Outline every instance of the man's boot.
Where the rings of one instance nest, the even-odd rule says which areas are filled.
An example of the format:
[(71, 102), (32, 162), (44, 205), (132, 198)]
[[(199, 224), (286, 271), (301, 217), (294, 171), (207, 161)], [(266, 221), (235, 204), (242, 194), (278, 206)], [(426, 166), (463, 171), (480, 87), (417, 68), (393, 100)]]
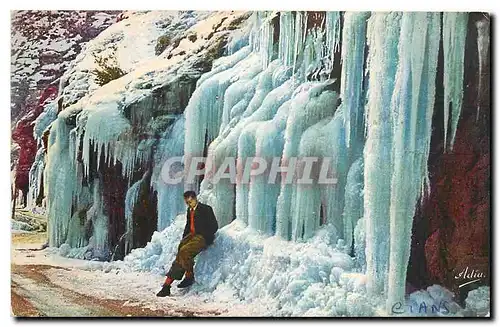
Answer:
[(195, 281), (194, 274), (192, 273), (187, 272), (184, 279), (181, 281), (177, 287), (180, 288), (186, 288), (192, 285)]
[(158, 297), (164, 297), (169, 296), (171, 295), (170, 291), (171, 287), (172, 286), (164, 284), (162, 288), (156, 295)]

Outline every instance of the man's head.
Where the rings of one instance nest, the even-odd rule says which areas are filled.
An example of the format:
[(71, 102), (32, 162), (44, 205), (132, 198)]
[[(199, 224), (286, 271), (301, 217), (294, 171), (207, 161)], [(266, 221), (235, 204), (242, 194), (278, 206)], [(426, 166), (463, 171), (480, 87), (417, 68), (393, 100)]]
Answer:
[(198, 201), (197, 200), (196, 193), (193, 191), (186, 191), (184, 194), (184, 199), (186, 204), (191, 208), (195, 208), (197, 204)]

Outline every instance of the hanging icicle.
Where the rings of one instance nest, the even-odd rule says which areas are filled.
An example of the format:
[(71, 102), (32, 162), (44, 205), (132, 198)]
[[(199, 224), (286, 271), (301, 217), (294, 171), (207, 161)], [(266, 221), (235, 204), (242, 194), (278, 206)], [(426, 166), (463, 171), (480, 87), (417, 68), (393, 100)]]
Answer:
[(477, 41), (479, 60), (479, 68), (478, 85), (477, 106), (477, 110), (476, 121), (479, 117), (480, 109), (482, 105), (482, 97), (484, 78), (485, 70), (488, 64), (488, 57), (490, 37), (489, 26), (489, 20), (480, 20), (476, 22), (476, 26), (478, 35)]
[(369, 46), (368, 59), (369, 84), (368, 101), (365, 107), (366, 116), (365, 121), (367, 133), (364, 149), (364, 211), (366, 239), (366, 258), (367, 290), (373, 294), (383, 292), (388, 269), (389, 247), (387, 240), (389, 236), (389, 224), (390, 200), (391, 196), (390, 185), (392, 170), (392, 158), (393, 124), (391, 112), (391, 102), (392, 92), (395, 86), (395, 80), (398, 58), (398, 45), (401, 15), (400, 13), (375, 13), (369, 20), (367, 41)]
[[(445, 13), (443, 15), (443, 30), (442, 34), (444, 59), (444, 76), (443, 80), (444, 92), (444, 149), (452, 150), (455, 138), (456, 131), (462, 108), (463, 94), (464, 60), (466, 33), (468, 18), (468, 13)], [(450, 125), (450, 130), (448, 134), (448, 125)]]
[(340, 41), (340, 33), (341, 29), (340, 22), (340, 12), (333, 11), (326, 13), (326, 19), (325, 30), (326, 32), (325, 57), (327, 60), (327, 65), (326, 70), (330, 72), (333, 68), (333, 65), (335, 52), (339, 51)]
[(282, 63), (286, 66), (292, 66), (294, 62), (294, 53), (293, 42), (290, 42), (290, 40), (294, 40), (295, 34), (294, 25), (295, 21), (294, 16), (291, 12), (282, 12), (280, 15), (280, 30), (278, 50), (278, 57)]
[(364, 52), (366, 39), (366, 23), (370, 14), (365, 12), (345, 13), (344, 19), (342, 52), (341, 56), (343, 65), (341, 79), (341, 95), (344, 111), (344, 122), (347, 133), (346, 138), (346, 144), (349, 148), (351, 141), (357, 136), (359, 120), (363, 106), (362, 99)]
[(259, 42), (260, 40), (259, 48), (259, 52), (262, 59), (262, 68), (265, 70), (273, 58), (274, 49), (273, 44), (274, 28), (272, 22), (273, 14), (267, 13), (261, 13), (263, 21), (260, 28), (260, 33)]
[(422, 190), (422, 185), (428, 178), (427, 166), (432, 130), (432, 118), (435, 100), (435, 85), (441, 28), (440, 24), (439, 13), (405, 13), (401, 21), (401, 32), (398, 52), (399, 60), (391, 108), (394, 124), (394, 140), (392, 148), (393, 168), (391, 183), (390, 206), (390, 233), (389, 237), (390, 249), (388, 277), (386, 281), (388, 288), (387, 292), (388, 296), (387, 305), (389, 311), (395, 303), (404, 303), (407, 267), (410, 255), (412, 225), (416, 207)]
[(293, 47), (294, 51), (293, 58), (293, 73), (295, 74), (297, 66), (300, 61), (300, 56), (302, 52), (303, 48), (304, 38), (305, 33), (307, 24), (307, 14), (302, 12), (296, 12), (295, 21), (295, 27), (294, 31), (295, 35), (293, 42), (294, 46)]

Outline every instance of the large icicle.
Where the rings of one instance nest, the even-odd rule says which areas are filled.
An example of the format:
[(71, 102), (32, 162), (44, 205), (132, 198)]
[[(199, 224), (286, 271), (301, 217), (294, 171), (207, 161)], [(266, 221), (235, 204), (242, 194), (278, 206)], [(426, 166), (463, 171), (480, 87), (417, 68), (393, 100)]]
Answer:
[(365, 107), (367, 131), (366, 141), (364, 149), (364, 210), (366, 241), (366, 260), (367, 290), (375, 294), (383, 292), (388, 268), (389, 248), (388, 240), (389, 236), (389, 226), (388, 221), (390, 206), (390, 185), (392, 170), (391, 156), (392, 148), (392, 138), (391, 99), (398, 59), (397, 54), (400, 23), (400, 13), (376, 13), (369, 19), (368, 30), (368, 43), (369, 47), (368, 60), (369, 85), (368, 94), (368, 101)]
[(27, 208), (35, 208), (37, 205), (37, 201), (39, 196), (42, 191), (43, 187), (43, 174), (45, 167), (45, 149), (41, 148), (37, 151), (34, 162), (29, 172), (29, 188), (27, 200)]
[(341, 30), (340, 17), (340, 12), (334, 11), (326, 13), (326, 22), (325, 26), (326, 36), (326, 52), (327, 62), (326, 69), (329, 73), (333, 69), (334, 55), (339, 49), (341, 35), (340, 34)]
[(294, 33), (295, 33), (293, 43), (294, 54), (293, 55), (293, 72), (295, 73), (297, 67), (299, 62), (300, 63), (304, 40), (305, 40), (305, 35), (307, 23), (307, 14), (302, 12), (296, 12)]
[[(238, 154), (238, 160), (242, 159), (240, 151), (238, 147), (240, 135), (245, 127), (254, 122), (266, 121), (272, 119), (281, 105), (289, 99), (294, 89), (295, 84), (295, 80), (289, 80), (267, 94), (260, 107), (247, 117), (241, 119), (233, 128), (229, 128), (213, 141), (209, 148), (208, 158), (213, 164), (213, 168), (216, 172), (220, 167), (226, 158), (235, 158)], [(210, 189), (210, 194), (209, 201), (213, 206), (221, 227), (231, 222), (233, 217), (233, 206), (236, 195), (233, 186), (227, 178), (221, 180), (217, 183), (212, 183), (212, 176), (208, 176), (204, 181), (202, 189), (206, 190)], [(246, 210), (245, 206), (240, 206), (240, 210)], [(267, 69), (272, 69), (274, 61)], [(255, 96), (259, 96), (257, 91)], [(239, 192), (237, 187), (236, 192)]]
[[(280, 179), (278, 175), (274, 183), (268, 183), (269, 179), (269, 168), (266, 173), (257, 175), (252, 177), (248, 197), (248, 206), (249, 225), (253, 228), (269, 235), (274, 235), (276, 226), (276, 204), (280, 189)], [(244, 140), (250, 135), (254, 134), (255, 154), (256, 157), (263, 158), (270, 164), (273, 158), (279, 158), (282, 152), (284, 143), (284, 131), (286, 124), (287, 116), (290, 109), (290, 100), (281, 105), (273, 119), (262, 123), (256, 123), (255, 127), (250, 126), (243, 131), (239, 141), (239, 147), (244, 147)]]
[(274, 28), (272, 23), (273, 15), (268, 13), (260, 13), (262, 22), (260, 29), (259, 44), (259, 50), (262, 61), (262, 68), (265, 69), (269, 64), (272, 61), (274, 52), (273, 43)]
[(292, 66), (294, 61), (294, 56), (295, 52), (291, 40), (294, 40), (295, 34), (294, 24), (295, 22), (294, 16), (292, 12), (280, 12), (280, 32), (279, 36), (278, 57), (282, 63), (286, 66)]
[(45, 170), (45, 187), (47, 194), (47, 201), (48, 223), (49, 246), (58, 247), (63, 244), (66, 240), (69, 222), (72, 215), (72, 203), (76, 180), (74, 165), (70, 162), (69, 143), (69, 126), (67, 125), (66, 116), (67, 112), (62, 112), (52, 126), (49, 138), (47, 161), (47, 167)]
[[(343, 124), (342, 108), (336, 109), (337, 96), (335, 92), (326, 91), (316, 98), (312, 98), (306, 108), (307, 114), (314, 117), (320, 113), (326, 118), (308, 128), (302, 135), (299, 146), (299, 158), (311, 157), (319, 158), (312, 171), (313, 184), (296, 183), (292, 201), (292, 240), (306, 240), (312, 237), (320, 226), (326, 224), (332, 225), (334, 232), (331, 236), (330, 243), (334, 245), (342, 234), (343, 224), (341, 216), (344, 200), (344, 191), (347, 169), (345, 139), (345, 130)], [(325, 177), (331, 179), (331, 183), (325, 184), (321, 180)], [(327, 176), (321, 176), (321, 170), (326, 168)], [(336, 183), (332, 182), (335, 177)], [(331, 116), (335, 110), (333, 118)], [(323, 216), (321, 216), (321, 208)]]
[(142, 182), (143, 183), (147, 173), (142, 176), (143, 177), (132, 185), (127, 191), (125, 199), (125, 245), (125, 253), (129, 253), (133, 246), (133, 241), (134, 225), (133, 216), (134, 208), (137, 202), (141, 186)]
[[(118, 159), (122, 162), (124, 171), (130, 174), (134, 166), (136, 147), (132, 146), (123, 146), (128, 140), (123, 139), (123, 135), (131, 137), (132, 129), (129, 119), (125, 118), (118, 108), (118, 103), (104, 103), (94, 107), (88, 112), (82, 112), (82, 117), (78, 118), (80, 127), (84, 128), (82, 157), (85, 169), (85, 175), (88, 176), (90, 172), (90, 158), (95, 152), (97, 160), (97, 170), (101, 163), (101, 155), (103, 155), (105, 162), (110, 162), (111, 158)], [(79, 140), (80, 135), (76, 136)]]
[[(184, 163), (187, 170), (191, 167), (191, 161), (193, 157), (202, 157), (207, 146), (216, 138), (219, 133), (222, 120), (225, 99), (224, 95), (228, 87), (233, 83), (246, 76), (248, 70), (257, 67), (262, 63), (258, 55), (252, 54), (235, 64), (230, 68), (214, 75), (205, 80), (202, 84), (197, 87), (190, 99), (184, 113), (185, 117), (186, 127), (184, 150)], [(198, 190), (198, 181), (187, 181), (186, 189)], [(239, 53), (248, 54), (247, 48), (243, 48), (232, 56), (239, 59)]]
[(355, 140), (360, 130), (359, 122), (361, 122), (363, 105), (362, 97), (363, 81), (363, 70), (366, 33), (366, 23), (370, 13), (364, 12), (347, 12), (344, 16), (342, 51), (341, 55), (342, 61), (341, 88), (341, 97), (344, 109), (344, 122), (347, 133), (346, 138), (347, 147), (351, 147), (351, 143)]
[[(87, 235), (87, 229), (91, 223), (87, 218), (87, 213), (92, 204), (92, 197), (88, 186), (77, 185), (77, 191), (75, 197), (75, 209), (69, 225), (68, 235), (65, 243), (72, 248), (80, 248), (85, 246), (88, 244)], [(77, 170), (82, 170), (81, 167), (77, 167)], [(79, 177), (77, 180), (80, 181)]]
[(482, 96), (484, 82), (488, 83), (488, 81), (485, 81), (485, 69), (488, 64), (488, 57), (490, 38), (489, 25), (489, 21), (485, 19), (486, 20), (480, 20), (476, 22), (476, 26), (478, 35), (477, 41), (479, 60), (478, 90), (477, 109), (477, 118), (479, 117), (480, 109), (482, 105), (482, 101), (483, 95)]
[(309, 29), (307, 36), (305, 40), (303, 61), (302, 63), (303, 77), (307, 80), (324, 80), (328, 78), (328, 72), (323, 69), (325, 57), (324, 52), (324, 32), (319, 28)]
[(343, 213), (344, 231), (343, 234), (346, 245), (349, 249), (352, 247), (354, 240), (354, 231), (359, 219), (363, 217), (363, 197), (363, 177), (363, 156), (354, 162), (351, 166), (348, 173), (345, 190), (345, 205)]
[[(240, 120), (247, 122), (247, 118), (253, 115), (261, 106), (265, 98), (273, 89), (278, 87), (284, 83), (290, 75), (290, 69), (280, 69), (278, 59), (270, 64), (266, 70), (253, 79), (258, 79), (252, 99), (241, 115)], [(239, 220), (248, 223), (248, 215), (249, 211), (248, 206), (249, 184), (245, 183), (237, 183), (236, 188), (236, 215)], [(239, 163), (244, 163), (246, 158), (255, 156), (255, 143), (251, 140), (247, 145), (245, 141), (249, 139), (245, 137), (239, 137), (237, 147), (237, 155)], [(222, 140), (231, 135), (235, 135), (236, 130), (239, 134), (241, 129), (245, 126), (235, 120), (236, 124), (234, 129), (228, 128), (218, 137)], [(286, 87), (294, 87), (297, 85), (288, 83)], [(241, 166), (236, 168), (240, 170), (244, 168)]]
[[(444, 75), (443, 79), (444, 93), (444, 148), (453, 149), (456, 131), (462, 108), (463, 94), (464, 63), (465, 43), (467, 33), (468, 13), (446, 12), (443, 15), (443, 35), (442, 33), (444, 61)], [(449, 141), (447, 144), (448, 136), (448, 124), (450, 124)]]
[[(335, 108), (335, 103), (337, 98), (333, 92), (326, 92), (321, 94), (331, 81), (324, 82), (307, 82), (300, 85), (294, 92), (291, 103), (290, 113), (287, 120), (285, 132), (285, 143), (282, 156), (282, 162), (287, 163), (292, 158), (298, 156), (300, 139), (305, 130), (314, 124), (327, 117), (332, 115)], [(292, 237), (292, 230), (293, 212), (291, 204), (293, 200), (297, 185), (288, 183), (282, 183), (279, 197), (278, 198), (277, 211), (276, 234), (285, 239)], [(317, 98), (330, 100), (322, 103)], [(295, 226), (301, 222), (294, 222)], [(302, 233), (297, 237), (302, 237)]]
[(109, 219), (104, 213), (104, 204), (102, 190), (99, 179), (95, 178), (93, 182), (93, 202), (92, 206), (87, 213), (87, 219), (92, 220), (92, 236), (89, 241), (89, 245), (92, 250), (92, 258), (96, 258), (102, 260), (108, 260), (111, 253), (109, 247)]
[[(391, 107), (394, 117), (394, 134), (393, 151), (394, 169), (391, 182), (390, 211), (390, 252), (388, 282), (388, 297), (387, 304), (389, 311), (395, 303), (404, 303), (407, 266), (410, 254), (412, 223), (416, 206), (423, 190), (422, 186), (428, 178), (427, 167), (432, 129), (432, 119), (435, 97), (435, 84), (440, 36), (440, 13), (405, 13), (401, 21), (401, 29), (399, 49), (399, 61)], [(460, 58), (453, 58), (460, 62)]]
[(179, 214), (185, 211), (185, 205), (183, 199), (184, 186), (182, 183), (174, 184), (165, 183), (168, 181), (166, 174), (170, 173), (170, 177), (174, 179), (173, 172), (183, 172), (183, 166), (182, 162), (176, 162), (170, 168), (164, 165), (169, 158), (182, 157), (184, 149), (185, 120), (182, 115), (165, 131), (157, 147), (155, 162), (151, 183), (153, 187), (157, 192), (158, 204), (158, 213), (157, 230), (161, 231), (170, 225), (174, 218)]

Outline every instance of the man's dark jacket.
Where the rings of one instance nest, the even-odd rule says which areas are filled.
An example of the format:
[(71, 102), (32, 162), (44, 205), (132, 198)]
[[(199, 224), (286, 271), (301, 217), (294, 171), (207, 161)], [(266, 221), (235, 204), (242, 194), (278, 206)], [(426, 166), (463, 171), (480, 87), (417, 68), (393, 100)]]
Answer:
[[(218, 228), (218, 224), (215, 215), (211, 206), (198, 202), (195, 212), (194, 220), (195, 234), (201, 234), (204, 238), (207, 246), (208, 245), (212, 244), (215, 236), (215, 234)], [(190, 230), (190, 208), (188, 208), (186, 216), (187, 222), (184, 230), (183, 237), (189, 234)]]

